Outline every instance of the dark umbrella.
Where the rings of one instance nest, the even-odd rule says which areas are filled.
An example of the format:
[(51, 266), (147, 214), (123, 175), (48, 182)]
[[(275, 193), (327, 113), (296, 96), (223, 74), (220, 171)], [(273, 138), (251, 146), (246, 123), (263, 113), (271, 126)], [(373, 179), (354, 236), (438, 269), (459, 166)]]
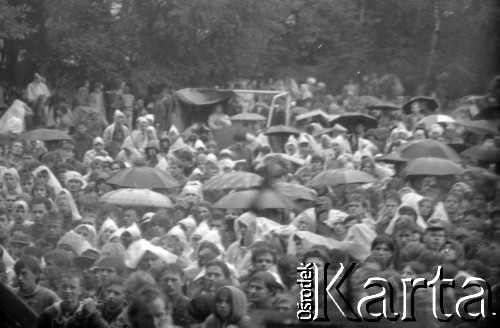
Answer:
[(292, 209), (296, 207), (290, 199), (271, 189), (267, 189), (265, 190), (250, 190), (231, 193), (221, 199), (215, 204), (214, 208), (233, 209), (247, 209), (251, 208), (266, 209)]
[(336, 169), (334, 170), (328, 170), (317, 175), (310, 181), (310, 185), (316, 187), (336, 186), (346, 184), (358, 184), (373, 183), (377, 181), (374, 177), (362, 171), (355, 170), (349, 169)]
[(375, 161), (380, 162), (398, 165), (400, 164), (404, 164), (408, 162), (408, 159), (401, 157), (399, 153), (394, 152), (375, 158)]
[(434, 112), (439, 106), (435, 98), (426, 97), (420, 96), (422, 97), (417, 97), (411, 98), (408, 102), (403, 105), (403, 111), (407, 114), (411, 114), (411, 108), (412, 104), (416, 102), (423, 103), (426, 105), (426, 109), (431, 112)]
[(352, 131), (357, 124), (363, 124), (366, 130), (372, 128), (374, 129), (377, 128), (377, 120), (373, 117), (369, 115), (355, 112), (353, 113), (345, 113), (330, 122), (330, 125), (339, 124), (343, 126)]
[(473, 159), (480, 161), (496, 163), (496, 162), (500, 162), (500, 149), (496, 147), (490, 146), (477, 145), (470, 148), (460, 153), (460, 155)]
[(453, 149), (458, 153), (460, 153), (464, 151), (469, 148), (470, 148), (470, 146), (466, 144), (462, 143), (447, 143), (447, 145), (451, 147)]
[(298, 184), (280, 182), (272, 186), (278, 191), (289, 198), (295, 200), (300, 199), (313, 201), (317, 201), (317, 196), (315, 192), (309, 188), (305, 186)]
[(391, 102), (383, 101), (382, 100), (377, 103), (366, 106), (367, 109), (374, 110), (387, 111), (391, 111), (400, 109), (401, 108), (397, 105)]
[(106, 181), (110, 184), (122, 187), (152, 189), (166, 189), (179, 187), (178, 181), (167, 173), (157, 169), (149, 167), (134, 167), (130, 168), (127, 168), (115, 174)]
[(29, 141), (35, 140), (44, 141), (48, 141), (69, 140), (73, 140), (66, 132), (54, 129), (39, 129), (30, 131), (23, 133), (20, 137), (21, 139)]
[(496, 105), (494, 106), (489, 106), (480, 111), (477, 115), (474, 116), (473, 120), (493, 120), (500, 119), (500, 106)]
[(500, 129), (500, 120), (474, 120), (476, 121), (460, 122), (458, 123), (463, 126), (466, 130), (475, 134), (482, 135), (490, 134), (495, 136), (500, 134), (499, 127)]
[(422, 140), (418, 140), (409, 142), (398, 147), (395, 151), (402, 157), (408, 159), (413, 159), (423, 157), (436, 157), (448, 159), (455, 162), (461, 162), (461, 158), (458, 153), (445, 143), (440, 142), (430, 139), (426, 139)]

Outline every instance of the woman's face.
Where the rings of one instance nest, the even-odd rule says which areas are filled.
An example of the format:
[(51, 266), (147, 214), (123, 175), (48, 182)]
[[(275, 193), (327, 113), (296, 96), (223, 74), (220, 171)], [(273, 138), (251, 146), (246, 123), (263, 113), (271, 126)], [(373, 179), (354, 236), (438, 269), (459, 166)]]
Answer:
[(194, 193), (185, 193), (184, 197), (185, 201), (189, 203), (189, 204), (193, 204), (197, 203), (198, 197), (198, 195)]
[(380, 258), (386, 262), (392, 257), (393, 253), (393, 252), (387, 243), (380, 243), (373, 248), (372, 253), (376, 256)]
[(85, 239), (88, 240), (90, 238), (90, 234), (89, 230), (85, 227), (79, 227), (75, 232), (80, 235)]
[(475, 180), (472, 175), (468, 174), (465, 174), (463, 178), (463, 182), (464, 182), (470, 187), (474, 189), (476, 185)]
[(17, 186), (17, 180), (12, 174), (8, 173), (4, 174), (4, 179), (6, 186), (7, 190), (15, 190)]
[(37, 176), (38, 180), (42, 183), (48, 183), (49, 177), (49, 175), (47, 171), (45, 170), (42, 171), (37, 174)]
[(148, 129), (147, 131), (146, 129), (146, 136), (148, 140), (153, 140), (154, 138), (154, 134), (152, 130)]
[(310, 224), (305, 220), (302, 219), (298, 221), (297, 227), (299, 231), (309, 231), (311, 228)]
[(92, 165), (92, 169), (91, 167), (93, 173), (98, 174), (99, 174), (103, 171), (101, 163), (97, 164)]
[(447, 197), (444, 206), (445, 204), (445, 208), (448, 213), (456, 213), (459, 209), (460, 203), (458, 198), (452, 195), (451, 195)]
[(427, 217), (431, 215), (433, 210), (431, 202), (427, 201), (425, 201), (420, 203), (419, 208), (420, 213), (423, 217)]
[(58, 205), (61, 211), (65, 214), (67, 214), (71, 212), (70, 202), (68, 196), (64, 196), (66, 195), (62, 196), (61, 196), (58, 201)]
[(106, 243), (111, 235), (115, 232), (114, 230), (110, 228), (107, 228), (103, 230), (101, 234), (101, 242), (102, 244)]
[(23, 147), (22, 143), (21, 143), (16, 142), (12, 144), (11, 148), (11, 152), (12, 154), (20, 156), (23, 152)]
[(47, 191), (45, 187), (38, 185), (40, 186), (36, 186), (33, 190), (33, 193), (35, 197), (47, 197)]
[(346, 233), (347, 229), (345, 224), (342, 222), (338, 221), (333, 224), (333, 228), (332, 228), (334, 235), (338, 236), (342, 236)]
[(414, 214), (411, 210), (403, 208), (403, 209), (400, 210), (398, 214), (399, 214), (400, 219), (405, 220), (410, 220), (415, 221), (416, 219), (415, 215)]

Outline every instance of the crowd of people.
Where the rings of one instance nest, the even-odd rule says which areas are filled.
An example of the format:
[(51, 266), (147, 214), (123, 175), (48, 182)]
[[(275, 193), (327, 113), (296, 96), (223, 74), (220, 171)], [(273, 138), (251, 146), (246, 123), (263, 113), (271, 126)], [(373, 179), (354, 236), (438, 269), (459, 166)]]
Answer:
[[(500, 278), (500, 182), (495, 159), (471, 156), (458, 156), (457, 147), (478, 147), (490, 154), (498, 151), (498, 110), (485, 127), (468, 124), (482, 109), (471, 110), (469, 103), (453, 112), (452, 120), (424, 120), (440, 112), (428, 98), (414, 98), (402, 107), (382, 101), (370, 107), (350, 88), (338, 98), (326, 94), (326, 86), (310, 78), (294, 94), (295, 108), (291, 110), (292, 126), (282, 149), (274, 149), (262, 121), (253, 122), (254, 133), (235, 133), (234, 144), (221, 150), (211, 131), (236, 124), (219, 105), (206, 123), (182, 132), (174, 125), (162, 131), (157, 114), (149, 104), (138, 103), (123, 84), (120, 99), (111, 109), (105, 106), (100, 82), (91, 93), (88, 81), (76, 92), (74, 106), (45, 105), (53, 95), (39, 74), (24, 94), (11, 99), (0, 121), (1, 142), (0, 153), (0, 278), (37, 318), (37, 327), (257, 327), (263, 310), (296, 314), (300, 291), (297, 281), (297, 268), (303, 263), (315, 263), (321, 268), (330, 263), (327, 276), (332, 278), (341, 264), (358, 263), (352, 278), (344, 287), (353, 305), (365, 295), (364, 282), (375, 275), (396, 282), (401, 278), (434, 277), (437, 265), (443, 266), (445, 276), (462, 282), (468, 277), (479, 277), (488, 281), (495, 291)], [(108, 180), (133, 167), (146, 167), (172, 178), (177, 184), (154, 190), (168, 197), (173, 206), (159, 208), (117, 205), (100, 201), (101, 197), (121, 187)], [(261, 205), (257, 199), (246, 206), (221, 202), (222, 198), (245, 189), (236, 183), (248, 179), (250, 172), (262, 176), (248, 188), (274, 195), (284, 204)], [(431, 165), (425, 174), (410, 174), (404, 165), (422, 157), (437, 157), (458, 163), (461, 173), (443, 174)], [(27, 132), (46, 127), (71, 135), (63, 140), (26, 140)], [(430, 290), (416, 293), (418, 320), (433, 318)], [(447, 290), (444, 311), (453, 311), (457, 299), (469, 291)], [(235, 184), (213, 189), (206, 188), (208, 182), (236, 175)], [(359, 114), (359, 120), (330, 124), (326, 121)], [(347, 181), (328, 180), (327, 172), (343, 174)], [(369, 180), (351, 182), (348, 177), (363, 173)], [(420, 147), (410, 156), (403, 151), (411, 145)], [(428, 327), (439, 327), (439, 320), (427, 320)], [(306, 115), (317, 111), (327, 115)], [(400, 300), (402, 289), (396, 291)]]

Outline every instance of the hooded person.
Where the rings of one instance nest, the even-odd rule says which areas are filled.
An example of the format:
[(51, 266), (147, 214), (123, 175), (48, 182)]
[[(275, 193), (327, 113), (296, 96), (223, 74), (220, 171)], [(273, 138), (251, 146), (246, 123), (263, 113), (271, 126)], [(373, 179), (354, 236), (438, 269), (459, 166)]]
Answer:
[(66, 233), (66, 234), (62, 236), (57, 245), (58, 249), (61, 249), (67, 252), (72, 252), (74, 256), (80, 256), (84, 251), (88, 249), (92, 249), (92, 247), (88, 241), (82, 236), (78, 234), (71, 230)]
[(184, 231), (186, 238), (186, 240), (189, 240), (197, 226), (196, 220), (191, 216), (191, 215), (187, 217), (178, 221), (177, 225)]
[(407, 213), (413, 216), (413, 219), (417, 225), (419, 227), (424, 230), (426, 229), (427, 225), (425, 220), (420, 215), (418, 202), (424, 198), (424, 197), (414, 192), (409, 192), (401, 197), (401, 204), (398, 208), (393, 218), (389, 224), (385, 232), (387, 234), (392, 235), (394, 227), (400, 217), (401, 217), (402, 213)]
[(11, 213), (12, 220), (7, 227), (7, 231), (10, 235), (14, 235), (15, 232), (21, 232), (25, 234), (30, 235), (31, 234), (30, 227), (34, 223), (28, 219), (29, 209), (27, 202), (23, 200), (16, 200), (12, 206), (12, 215)]
[(86, 239), (92, 247), (94, 249), (96, 249), (97, 245), (97, 234), (95, 229), (92, 225), (86, 224), (81, 224), (74, 228), (74, 232), (80, 235)]
[(168, 133), (168, 135), (173, 143), (175, 143), (180, 136), (180, 133), (178, 129), (175, 125), (172, 125), (169, 130)]
[(117, 125), (120, 125), (124, 135), (124, 138), (126, 138), (130, 135), (130, 131), (126, 125), (126, 118), (125, 114), (118, 109), (116, 109), (113, 116), (114, 120), (114, 122), (107, 127), (106, 128), (103, 133), (102, 137), (105, 145), (107, 145), (112, 139)]
[(202, 186), (201, 182), (195, 181), (189, 181), (182, 190), (179, 196), (179, 198), (184, 199), (191, 207), (196, 205), (203, 201)]
[(116, 161), (121, 161), (127, 164), (132, 165), (138, 160), (142, 158), (142, 156), (139, 150), (134, 146), (132, 138), (130, 136), (126, 138), (125, 139), (121, 147), (121, 151), (117, 154), (116, 159)]
[(110, 236), (115, 232), (119, 230), (118, 226), (115, 221), (110, 218), (106, 218), (106, 219), (101, 226), (98, 233), (97, 238), (97, 243), (99, 248), (100, 248), (105, 245), (108, 241)]
[[(153, 126), (148, 126), (145, 131), (145, 136), (144, 140), (141, 145), (140, 150), (144, 152), (148, 144), (148, 142), (152, 141), (156, 141), (159, 142), (158, 139), (157, 135), (156, 130)], [(159, 149), (159, 143), (158, 145), (158, 151)]]
[(57, 210), (64, 218), (63, 225), (64, 230), (68, 230), (73, 227), (81, 220), (81, 216), (71, 193), (67, 189), (62, 189), (60, 193), (56, 195), (56, 197), (54, 202), (56, 206)]
[(203, 238), (210, 230), (210, 229), (209, 225), (205, 222), (201, 222), (194, 230), (189, 240), (189, 246), (191, 249), (190, 259), (193, 261), (197, 261), (197, 256), (196, 251), (198, 248), (200, 242)]
[(32, 171), (32, 175), (34, 176), (35, 180), (39, 180), (40, 182), (45, 183), (51, 187), (56, 195), (58, 195), (63, 189), (58, 179), (57, 178), (47, 166), (42, 165)]
[(252, 326), (250, 317), (246, 316), (247, 306), (247, 301), (246, 296), (239, 288), (232, 286), (225, 286), (218, 289), (215, 294), (214, 300), (213, 313), (205, 321), (203, 326), (206, 328), (219, 328), (228, 327), (249, 328)]
[(177, 225), (171, 229), (161, 238), (164, 248), (178, 257), (177, 264), (184, 269), (188, 267), (191, 263), (189, 256), (192, 251), (187, 240), (185, 231), (181, 227)]
[(25, 115), (33, 115), (33, 113), (26, 103), (18, 99), (16, 99), (12, 104), (5, 112), (0, 119), (0, 134), (19, 134), (24, 132), (26, 128), (25, 123)]
[(86, 167), (90, 167), (93, 160), (98, 156), (105, 157), (109, 156), (109, 155), (104, 149), (104, 142), (102, 138), (98, 136), (98, 137), (94, 138), (93, 143), (93, 148), (87, 151), (84, 156), (83, 163)]
[(234, 229), (236, 236), (236, 241), (229, 246), (226, 253), (226, 259), (228, 263), (236, 267), (240, 264), (243, 259), (248, 251), (255, 240), (256, 226), (256, 215), (252, 212), (246, 212), (236, 219), (234, 225)]
[(298, 153), (298, 142), (296, 138), (292, 135), (290, 135), (285, 145), (285, 153), (290, 156), (296, 156)]
[(17, 170), (13, 167), (9, 168), (5, 168), (1, 176), (2, 178), (2, 186), (3, 190), (7, 193), (13, 193), (20, 194), (23, 192), (22, 189), (20, 182), (20, 178)]
[(295, 226), (296, 226), (299, 231), (309, 231), (315, 233), (316, 231), (316, 215), (315, 210), (314, 208), (311, 208), (307, 209), (301, 213), (293, 220), (291, 224)]
[(134, 270), (139, 269), (145, 271), (149, 270), (154, 263), (162, 262), (169, 263), (175, 263), (179, 257), (162, 248), (154, 245), (148, 241), (144, 239), (138, 239), (131, 244), (127, 249), (125, 253), (125, 265), (130, 269)]

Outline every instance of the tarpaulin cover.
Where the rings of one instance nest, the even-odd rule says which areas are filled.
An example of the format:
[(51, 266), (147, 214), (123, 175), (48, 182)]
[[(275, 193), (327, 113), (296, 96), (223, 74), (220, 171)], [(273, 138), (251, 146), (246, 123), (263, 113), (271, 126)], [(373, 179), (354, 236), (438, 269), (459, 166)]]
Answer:
[(187, 104), (200, 106), (203, 105), (210, 105), (215, 104), (229, 99), (235, 94), (231, 91), (222, 91), (211, 89), (202, 89), (190, 88), (187, 88), (176, 91), (174, 95), (183, 102), (187, 103)]

